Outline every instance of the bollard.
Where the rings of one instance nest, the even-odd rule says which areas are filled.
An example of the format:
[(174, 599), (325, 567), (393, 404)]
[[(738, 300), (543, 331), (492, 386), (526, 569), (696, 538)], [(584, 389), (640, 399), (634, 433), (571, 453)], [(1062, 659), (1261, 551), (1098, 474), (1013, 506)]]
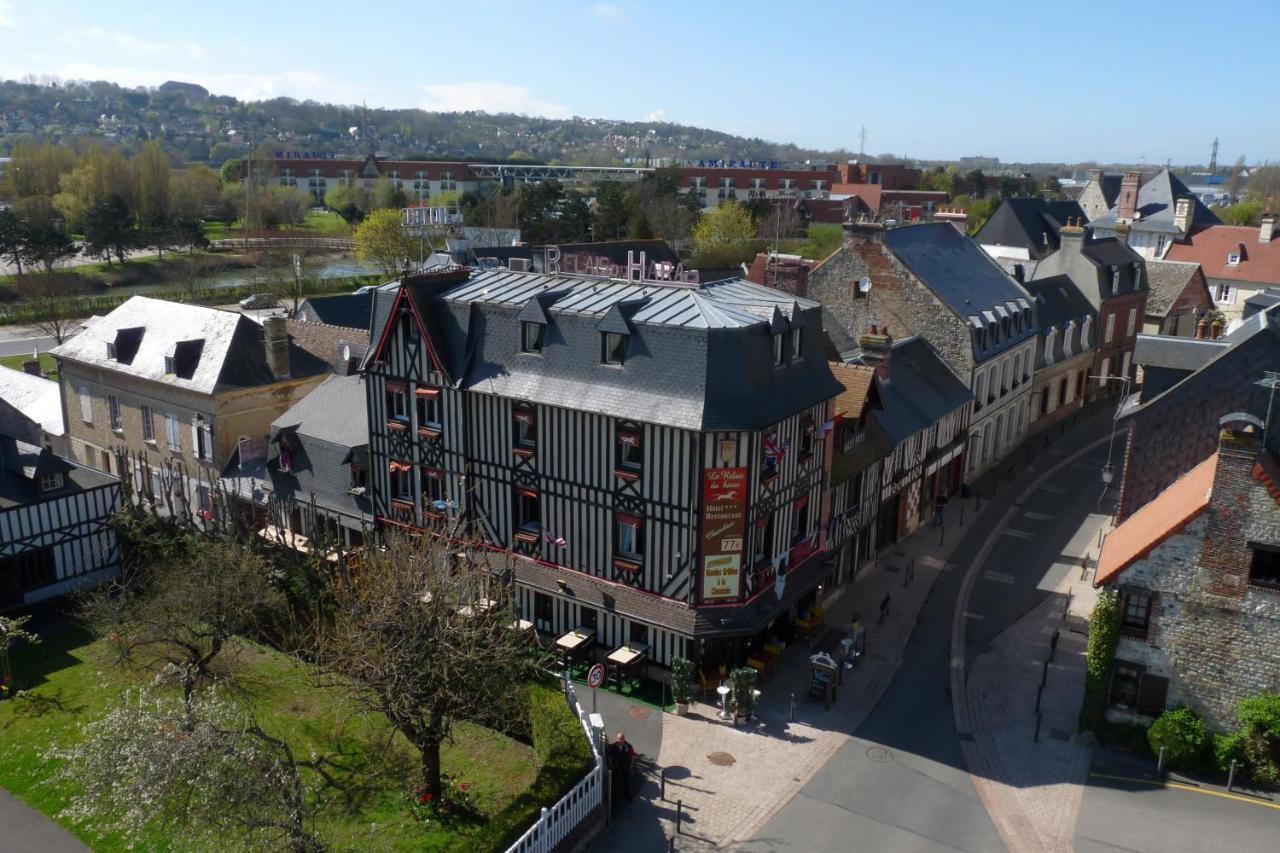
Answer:
[(961, 505), (959, 514), (958, 527), (963, 527), (964, 517), (964, 507), (965, 506)]
[(1050, 661), (1046, 660), (1043, 665), (1041, 686), (1043, 687), (1047, 682), (1047, 674), (1049, 666), (1049, 662)]
[(660, 777), (660, 797), (661, 801), (666, 802), (667, 800), (665, 793), (667, 778), (667, 772), (668, 768), (661, 768)]
[(1159, 752), (1157, 766), (1157, 771), (1162, 773), (1165, 756), (1166, 747), (1161, 746)]
[(1058, 629), (1055, 629), (1051, 639), (1049, 660), (1053, 661), (1056, 651), (1056, 647), (1058, 643), (1060, 634)]
[(1232, 759), (1230, 763), (1228, 780), (1227, 785), (1227, 791), (1229, 792), (1233, 789), (1234, 774), (1236, 769), (1237, 761), (1236, 759)]
[(1037, 712), (1036, 718), (1036, 722), (1035, 729), (1033, 737), (1033, 742), (1037, 743), (1039, 742), (1039, 738), (1041, 726), (1041, 715)]
[(789, 718), (791, 722), (795, 722), (796, 703), (795, 694), (793, 691), (790, 695), (790, 714)]
[(1037, 697), (1035, 705), (1035, 712), (1038, 716), (1040, 714), (1043, 689), (1043, 685), (1037, 688)]
[(945, 525), (941, 525), (939, 528), (939, 547), (943, 547), (945, 539)]
[(676, 834), (680, 834), (682, 831), (681, 826), (683, 817), (682, 804), (682, 800), (678, 800), (677, 803), (676, 830)]

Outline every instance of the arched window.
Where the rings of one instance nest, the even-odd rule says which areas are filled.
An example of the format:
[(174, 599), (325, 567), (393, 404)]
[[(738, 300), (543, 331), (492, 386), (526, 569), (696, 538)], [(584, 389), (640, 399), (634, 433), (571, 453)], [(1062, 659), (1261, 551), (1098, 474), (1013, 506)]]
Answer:
[(977, 374), (975, 381), (975, 409), (980, 409), (986, 404), (987, 372), (981, 372)]
[(1022, 353), (1020, 352), (1015, 356), (1014, 365), (1014, 371), (1012, 384), (1015, 388), (1021, 384), (1023, 371), (1022, 368)]

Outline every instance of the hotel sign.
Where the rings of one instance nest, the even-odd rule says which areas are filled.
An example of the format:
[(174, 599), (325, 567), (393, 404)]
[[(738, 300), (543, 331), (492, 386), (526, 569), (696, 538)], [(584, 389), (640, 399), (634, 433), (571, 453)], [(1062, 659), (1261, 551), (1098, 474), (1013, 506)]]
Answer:
[(741, 589), (741, 574), (744, 544), (747, 478), (747, 469), (742, 467), (704, 469), (703, 504), (701, 524), (702, 550), (702, 600), (707, 601), (726, 601), (738, 599)]

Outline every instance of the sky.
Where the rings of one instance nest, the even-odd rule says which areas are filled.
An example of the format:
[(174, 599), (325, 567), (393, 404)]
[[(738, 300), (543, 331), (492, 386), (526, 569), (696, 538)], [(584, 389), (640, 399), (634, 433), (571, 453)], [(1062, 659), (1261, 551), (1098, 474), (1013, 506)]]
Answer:
[(249, 100), (280, 96), (373, 106), (670, 121), (814, 148), (858, 150), (860, 129), (866, 126), (866, 151), (935, 159), (988, 154), (1009, 162), (1207, 163), (1213, 138), (1220, 138), (1219, 162), (1280, 160), (1280, 111), (1270, 99), (1280, 0), (1070, 0), (1045, 4), (1026, 0), (712, 2), (708, 0), (558, 0), (358, 3), (317, 0), (198, 3), (124, 0), (0, 0), (0, 79), (35, 74), (153, 86), (173, 78)]

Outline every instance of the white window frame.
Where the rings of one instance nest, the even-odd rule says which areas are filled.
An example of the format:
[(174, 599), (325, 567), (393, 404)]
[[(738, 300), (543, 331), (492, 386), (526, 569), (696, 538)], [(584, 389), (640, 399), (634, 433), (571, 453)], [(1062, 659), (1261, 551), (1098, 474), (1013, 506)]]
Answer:
[(639, 526), (618, 519), (615, 523), (617, 538), (617, 553), (621, 556), (636, 558), (640, 557), (639, 546), (640, 535)]
[(775, 368), (784, 365), (784, 347), (781, 333), (771, 335), (772, 357), (772, 363)]
[(1115, 318), (1116, 316), (1114, 312), (1108, 314), (1105, 328), (1104, 343), (1112, 343), (1114, 336)]
[(63, 474), (54, 472), (56, 473), (42, 475), (40, 479), (40, 487), (41, 491), (52, 491), (63, 487)]
[(145, 442), (152, 444), (156, 443), (154, 424), (154, 414), (152, 408), (148, 405), (140, 405), (140, 414), (142, 425), (142, 435)]
[(545, 330), (543, 324), (524, 320), (521, 325), (521, 351), (526, 354), (540, 355), (543, 348), (543, 338)]
[(180, 420), (177, 415), (170, 413), (165, 413), (166, 435), (167, 445), (169, 449), (176, 452), (182, 449)]
[(1227, 254), (1227, 266), (1238, 266), (1241, 260), (1241, 254), (1238, 252), (1232, 252)]
[(1132, 337), (1135, 333), (1136, 329), (1137, 309), (1135, 307), (1129, 309), (1127, 324), (1126, 337)]
[(116, 432), (123, 432), (123, 427), (120, 403), (118, 398), (114, 395), (108, 395), (109, 423), (112, 430)]
[(791, 357), (792, 361), (800, 361), (803, 357), (802, 353), (803, 341), (803, 327), (798, 327), (790, 330)]
[(1046, 332), (1044, 339), (1044, 357), (1043, 362), (1045, 366), (1053, 365), (1054, 361), (1054, 354), (1057, 332), (1056, 327), (1050, 327)]
[(1236, 287), (1230, 283), (1224, 282), (1218, 282), (1215, 286), (1214, 299), (1215, 303), (1224, 304), (1234, 304), (1236, 296)]

